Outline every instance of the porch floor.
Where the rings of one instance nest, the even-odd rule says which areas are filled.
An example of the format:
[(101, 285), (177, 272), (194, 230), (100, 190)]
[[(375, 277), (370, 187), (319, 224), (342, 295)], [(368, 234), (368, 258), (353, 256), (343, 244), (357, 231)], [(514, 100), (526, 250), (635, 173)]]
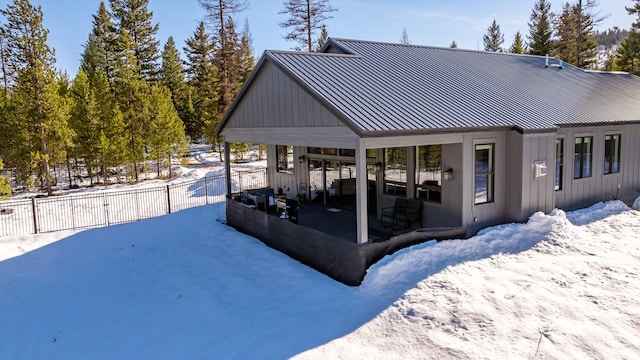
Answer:
[[(300, 205), (298, 213), (298, 224), (307, 227), (347, 240), (357, 244), (356, 214), (355, 211), (331, 206), (329, 205), (309, 204), (307, 205)], [(368, 214), (368, 237), (370, 242), (384, 241), (395, 235), (402, 232), (402, 229), (395, 229), (394, 234), (391, 233), (391, 228), (381, 226), (379, 221), (374, 214)]]

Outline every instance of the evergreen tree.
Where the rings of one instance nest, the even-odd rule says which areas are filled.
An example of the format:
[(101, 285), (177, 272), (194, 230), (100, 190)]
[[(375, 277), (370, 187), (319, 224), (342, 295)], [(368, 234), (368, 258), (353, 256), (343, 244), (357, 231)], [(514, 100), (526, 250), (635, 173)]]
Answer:
[(185, 138), (184, 127), (173, 105), (170, 92), (166, 87), (151, 86), (151, 120), (149, 124), (149, 130), (148, 143), (150, 156), (156, 162), (157, 176), (161, 176), (161, 169), (162, 165), (166, 165), (169, 169), (171, 177), (171, 157), (180, 155), (188, 147)]
[(173, 37), (169, 37), (165, 44), (161, 55), (162, 61), (159, 76), (160, 84), (168, 88), (171, 93), (172, 100), (175, 108), (181, 120), (186, 125), (189, 119), (192, 115), (192, 111), (190, 104), (189, 94), (185, 78), (185, 73), (179, 53), (174, 42)]
[[(2, 28), (2, 34), (7, 42), (8, 61), (16, 72), (17, 76), (11, 99), (15, 107), (16, 125), (12, 132), (16, 137), (26, 140), (17, 145), (24, 156), (29, 158), (31, 166), (37, 169), (42, 186), (51, 196), (53, 182), (50, 167), (66, 157), (66, 150), (71, 144), (73, 133), (68, 127), (66, 102), (61, 98), (53, 67), (55, 62), (53, 50), (47, 45), (48, 30), (42, 26), (42, 9), (31, 5), (28, 0), (13, 0), (15, 2), (0, 12), (6, 17), (6, 23)], [(29, 173), (31, 169), (23, 168), (22, 173)], [(21, 164), (28, 163), (23, 160)]]
[(328, 32), (326, 27), (323, 23), (321, 30), (320, 36), (319, 36), (317, 41), (316, 52), (319, 52), (322, 48), (328, 39)]
[(4, 167), (3, 165), (2, 158), (0, 158), (0, 199), (5, 199), (11, 196), (11, 189), (10, 185), (5, 177), (5, 176), (2, 175), (2, 171)]
[(143, 79), (147, 81), (155, 81), (157, 76), (158, 60), (159, 56), (158, 51), (159, 42), (155, 37), (159, 28), (158, 24), (152, 24), (153, 13), (148, 11), (148, 6), (149, 0), (110, 0), (110, 4), (115, 21), (114, 22), (120, 30), (124, 29), (128, 34), (132, 41), (135, 59), (137, 60), (138, 70)]
[(293, 48), (298, 51), (305, 49), (310, 52), (313, 51), (313, 38), (316, 31), (322, 28), (324, 21), (333, 17), (328, 14), (337, 10), (329, 4), (328, 0), (287, 0), (284, 5), (285, 9), (277, 14), (286, 14), (290, 17), (285, 21), (280, 23), (280, 27), (285, 28), (292, 28), (292, 30), (284, 36), (285, 39), (299, 43)]
[(529, 27), (529, 33), (528, 37), (529, 41), (529, 53), (533, 55), (546, 55), (551, 53), (552, 47), (552, 41), (553, 29), (552, 27), (554, 16), (550, 9), (552, 4), (545, 0), (538, 0), (535, 4), (528, 23)]
[(144, 161), (146, 132), (150, 116), (149, 109), (149, 87), (142, 77), (135, 55), (134, 45), (126, 29), (121, 29), (118, 38), (118, 46), (117, 61), (114, 68), (114, 91), (119, 102), (119, 107), (125, 120), (126, 134), (128, 139), (129, 161), (130, 166), (129, 173), (135, 182), (138, 182), (140, 173), (139, 164)]
[(96, 14), (92, 15), (93, 19), (93, 27), (88, 39), (84, 46), (84, 51), (82, 55), (81, 68), (87, 75), (91, 79), (95, 73), (99, 71), (107, 75), (108, 79), (112, 80), (111, 74), (113, 73), (113, 65), (115, 61), (116, 30), (104, 2), (101, 2)]
[[(96, 111), (99, 118), (99, 148), (97, 156), (104, 183), (108, 183), (109, 168), (124, 165), (129, 157), (128, 144), (123, 116), (119, 108), (114, 95), (111, 89), (106, 75), (101, 72), (96, 72), (91, 80), (93, 97), (96, 104)], [(120, 172), (118, 170), (116, 173), (119, 179)]]
[[(216, 49), (216, 65), (218, 73), (217, 76), (219, 81), (218, 98), (219, 107), (218, 114), (214, 115), (220, 118), (224, 112), (231, 103), (234, 93), (233, 89), (237, 87), (230, 78), (233, 65), (234, 50), (238, 41), (228, 42), (235, 36), (234, 29), (229, 29), (228, 26), (233, 24), (232, 15), (242, 11), (247, 7), (246, 0), (198, 0), (206, 12), (206, 16), (218, 42)], [(217, 125), (217, 119), (212, 123)]]
[(192, 37), (188, 38), (184, 49), (187, 59), (186, 66), (186, 70), (189, 94), (191, 100), (192, 114), (188, 119), (183, 118), (187, 134), (193, 139), (199, 138), (203, 134), (205, 123), (210, 118), (216, 116), (216, 104), (218, 99), (216, 82), (217, 78), (217, 74), (216, 67), (213, 66), (213, 43), (209, 36), (206, 32), (204, 23), (200, 22)]
[(495, 18), (489, 28), (488, 26), (487, 33), (483, 36), (484, 48), (485, 51), (500, 52), (502, 51), (501, 45), (504, 43), (504, 36), (501, 32), (500, 27), (496, 22)]
[(520, 31), (517, 31), (516, 36), (515, 34), (514, 40), (509, 50), (510, 53), (519, 54), (524, 54), (526, 51), (525, 45), (521, 35)]
[(616, 53), (612, 59), (610, 59), (607, 70), (621, 71), (625, 71), (636, 75), (640, 75), (640, 32), (633, 27), (630, 32), (618, 48)]
[(248, 23), (245, 19), (245, 24), (243, 32), (241, 36), (239, 50), (238, 48), (240, 63), (240, 70), (241, 72), (239, 82), (240, 80), (240, 86), (244, 85), (254, 68), (255, 64), (255, 60), (253, 54), (252, 38), (249, 27)]
[(568, 63), (572, 64), (581, 68), (588, 68), (592, 67), (596, 60), (597, 48), (598, 44), (596, 38), (596, 33), (594, 27), (594, 17), (588, 10), (595, 6), (592, 1), (587, 1), (583, 7), (582, 2), (572, 5), (566, 3), (561, 14), (558, 18), (556, 29), (557, 39), (554, 44), (554, 48), (553, 55), (562, 59)]
[(81, 69), (76, 76), (71, 87), (70, 94), (71, 101), (72, 99), (69, 123), (71, 128), (76, 132), (75, 145), (72, 154), (76, 159), (80, 158), (84, 160), (88, 175), (93, 185), (93, 169), (97, 164), (97, 156), (99, 152), (100, 119), (97, 110), (96, 100), (90, 86), (89, 79), (85, 72)]
[(452, 48), (458, 48), (458, 46), (456, 42), (455, 41), (454, 39), (450, 44), (449, 47)]
[(625, 8), (630, 16), (635, 14), (637, 16), (636, 19), (632, 25), (632, 28), (636, 30), (640, 30), (640, 0), (632, 0), (634, 4), (630, 7), (625, 7)]
[(403, 29), (400, 40), (400, 44), (409, 45), (411, 44), (410, 39), (409, 41), (408, 35), (406, 29), (407, 28), (403, 28)]

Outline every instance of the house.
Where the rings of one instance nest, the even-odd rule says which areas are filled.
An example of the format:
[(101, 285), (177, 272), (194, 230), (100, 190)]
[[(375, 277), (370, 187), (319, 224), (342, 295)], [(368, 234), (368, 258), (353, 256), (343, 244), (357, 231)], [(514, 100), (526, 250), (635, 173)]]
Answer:
[(418, 199), (422, 205), (420, 229), (461, 227), (467, 237), (483, 228), (506, 222), (524, 222), (534, 211), (548, 212), (555, 208), (573, 209), (614, 198), (631, 201), (640, 191), (640, 78), (629, 74), (584, 71), (552, 57), (498, 53), (330, 38), (319, 53), (266, 51), (216, 131), (228, 142), (267, 143), (269, 185), (285, 189), (284, 197), (295, 198), (299, 193), (319, 204), (353, 210), (355, 238), (352, 242), (330, 239), (267, 213), (244, 207), (232, 199), (232, 186), (228, 180), (227, 223), (345, 283), (356, 285), (362, 280), (368, 266), (389, 252), (425, 239), (420, 230), (371, 242), (374, 223), (381, 218), (382, 209), (393, 206), (397, 198)]

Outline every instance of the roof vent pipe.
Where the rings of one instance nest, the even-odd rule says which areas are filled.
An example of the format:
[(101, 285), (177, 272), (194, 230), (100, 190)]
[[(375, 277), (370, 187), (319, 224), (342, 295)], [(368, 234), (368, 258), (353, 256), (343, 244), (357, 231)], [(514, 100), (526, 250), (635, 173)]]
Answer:
[(550, 55), (546, 54), (545, 61), (545, 68), (548, 68), (549, 66), (549, 56)]

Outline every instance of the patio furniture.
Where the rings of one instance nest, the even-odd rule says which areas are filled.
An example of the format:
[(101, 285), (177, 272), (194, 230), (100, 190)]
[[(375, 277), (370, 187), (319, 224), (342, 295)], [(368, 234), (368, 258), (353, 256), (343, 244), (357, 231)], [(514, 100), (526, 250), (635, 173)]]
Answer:
[(396, 198), (393, 207), (382, 208), (380, 222), (381, 226), (391, 226), (391, 234), (396, 227), (402, 228), (403, 230), (407, 230), (413, 222), (420, 221), (420, 227), (422, 227), (422, 202), (416, 199)]

